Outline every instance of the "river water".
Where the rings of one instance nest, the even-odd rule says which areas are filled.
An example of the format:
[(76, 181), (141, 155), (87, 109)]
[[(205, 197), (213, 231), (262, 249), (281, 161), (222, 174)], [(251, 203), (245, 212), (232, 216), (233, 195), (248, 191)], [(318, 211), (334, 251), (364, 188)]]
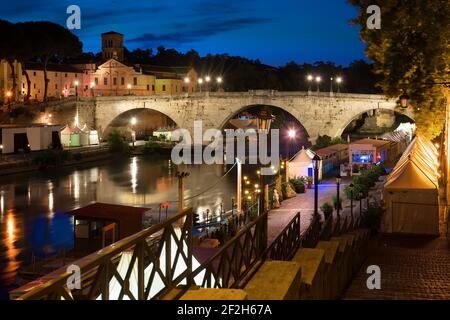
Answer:
[[(0, 299), (7, 299), (9, 290), (15, 286), (18, 268), (22, 265), (30, 263), (32, 254), (39, 258), (55, 255), (63, 250), (71, 250), (73, 243), (73, 218), (65, 213), (71, 210), (81, 207), (93, 202), (102, 202), (151, 208), (156, 217), (160, 203), (177, 199), (177, 179), (175, 175), (177, 170), (190, 172), (190, 176), (185, 181), (186, 197), (194, 196), (206, 189), (207, 192), (187, 202), (187, 206), (193, 206), (200, 214), (209, 208), (213, 213), (223, 204), (224, 209), (230, 209), (232, 204), (231, 199), (235, 193), (236, 170), (234, 169), (225, 177), (221, 178), (228, 168), (220, 165), (191, 165), (178, 168), (165, 159), (154, 159), (136, 156), (131, 158), (120, 158), (104, 162), (77, 167), (53, 169), (45, 172), (36, 172), (0, 177)], [(176, 212), (177, 202), (170, 207), (170, 212)]]

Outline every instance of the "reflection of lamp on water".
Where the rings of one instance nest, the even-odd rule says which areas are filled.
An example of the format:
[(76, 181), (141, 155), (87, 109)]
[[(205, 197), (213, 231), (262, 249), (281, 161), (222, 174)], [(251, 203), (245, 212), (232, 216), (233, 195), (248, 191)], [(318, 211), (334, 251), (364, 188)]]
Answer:
[(137, 122), (137, 119), (134, 117), (132, 117), (130, 121), (132, 128), (132, 144), (134, 148), (135, 144), (135, 141), (136, 137), (135, 133), (135, 129), (134, 129)]

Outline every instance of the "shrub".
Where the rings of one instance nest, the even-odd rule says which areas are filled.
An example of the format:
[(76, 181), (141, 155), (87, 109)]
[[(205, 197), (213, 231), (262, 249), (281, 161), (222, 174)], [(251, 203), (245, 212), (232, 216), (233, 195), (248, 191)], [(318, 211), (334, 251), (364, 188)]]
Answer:
[[(338, 208), (338, 204), (337, 197), (335, 196), (332, 197), (334, 209), (337, 210)], [(339, 210), (342, 210), (342, 199), (340, 196), (339, 201)]]
[(361, 224), (362, 222), (362, 226), (371, 230), (372, 235), (374, 235), (378, 233), (380, 228), (382, 216), (384, 211), (383, 209), (379, 204), (375, 203), (370, 203), (368, 207), (364, 211), (363, 209)]
[(122, 137), (118, 131), (112, 131), (108, 136), (107, 140), (110, 152), (117, 153), (124, 153), (129, 151), (129, 145), (124, 141)]
[(333, 211), (333, 207), (327, 202), (325, 203), (321, 206), (322, 213), (323, 211), (325, 218), (325, 219), (329, 219), (327, 218), (330, 217)]
[(39, 155), (34, 158), (33, 162), (37, 165), (42, 168), (44, 168), (52, 166), (58, 166), (69, 160), (71, 155), (68, 151), (64, 150), (56, 149), (48, 149), (46, 150), (41, 152)]
[(302, 179), (297, 178), (293, 178), (289, 180), (289, 181), (293, 187), (296, 193), (305, 193), (305, 184)]

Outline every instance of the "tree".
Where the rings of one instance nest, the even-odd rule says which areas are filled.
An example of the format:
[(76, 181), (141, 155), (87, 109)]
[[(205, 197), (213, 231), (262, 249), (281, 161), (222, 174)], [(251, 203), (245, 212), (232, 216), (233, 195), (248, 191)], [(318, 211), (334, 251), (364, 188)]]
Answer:
[(32, 37), (39, 41), (39, 46), (35, 48), (36, 52), (44, 66), (43, 68), (44, 74), (44, 101), (47, 101), (47, 93), (49, 80), (47, 76), (47, 67), (50, 60), (53, 59), (61, 60), (67, 57), (77, 56), (81, 54), (82, 50), (82, 44), (76, 35), (72, 34), (69, 30), (57, 24), (49, 22), (42, 21), (40, 22), (27, 22), (27, 37)]
[[(450, 47), (447, 42), (450, 37), (450, 3), (446, 0), (423, 1), (411, 0), (349, 0), (350, 3), (360, 8), (359, 17), (352, 21), (361, 25), (361, 37), (367, 43), (366, 54), (374, 63), (374, 71), (383, 77), (378, 84), (388, 97), (399, 97), (403, 92), (409, 95), (415, 117), (418, 133), (429, 139), (437, 136), (442, 129), (444, 121), (444, 114), (443, 101), (449, 90), (433, 83), (449, 81), (449, 75)], [(366, 10), (369, 5), (378, 5), (381, 9), (381, 29), (367, 29), (366, 22), (368, 17)]]
[(13, 80), (12, 92), (14, 95), (16, 91), (17, 83), (14, 61), (17, 60), (18, 52), (21, 43), (19, 34), (18, 30), (14, 24), (9, 22), (5, 20), (0, 20), (0, 59), (5, 59), (8, 63), (11, 69), (12, 80)]

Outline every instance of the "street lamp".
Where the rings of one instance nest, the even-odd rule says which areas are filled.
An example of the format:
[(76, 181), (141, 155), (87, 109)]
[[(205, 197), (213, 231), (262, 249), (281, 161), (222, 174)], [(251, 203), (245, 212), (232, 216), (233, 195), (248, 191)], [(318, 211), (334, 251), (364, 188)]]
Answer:
[(315, 79), (317, 86), (317, 91), (319, 94), (320, 90), (320, 83), (322, 79), (320, 76), (317, 76)]
[(92, 97), (94, 97), (94, 93), (95, 83), (93, 80), (90, 84), (91, 94)]
[(287, 157), (288, 162), (290, 158), (290, 147), (293, 139), (294, 140), (296, 136), (296, 130), (294, 129), (289, 129), (288, 132), (288, 140)]
[(76, 79), (74, 82), (75, 87), (75, 91), (76, 101), (78, 98), (78, 87), (79, 83)]
[(199, 88), (199, 92), (202, 92), (202, 89), (203, 79), (201, 78), (198, 79)]
[(133, 85), (129, 84), (127, 86), (128, 91), (128, 95), (131, 95), (131, 90), (132, 86)]
[(8, 111), (10, 111), (11, 105), (11, 101), (12, 93), (11, 91), (7, 91), (6, 94), (8, 107)]
[(222, 91), (222, 87), (220, 86), (222, 86), (223, 78), (221, 77), (217, 77), (216, 81), (218, 85), (218, 91)]
[(334, 80), (332, 76), (330, 79), (330, 96), (334, 95), (333, 94), (333, 80)]
[(350, 192), (350, 211), (352, 220), (353, 222), (353, 200), (354, 184), (352, 183), (351, 182), (349, 186)]
[(257, 120), (257, 124), (259, 132), (264, 132), (268, 133), (270, 129), (271, 121), (273, 120), (273, 116), (270, 112), (269, 110), (262, 110), (259, 114)]
[(308, 75), (307, 77), (308, 85), (308, 94), (311, 94), (311, 84), (313, 80), (313, 76), (312, 75)]
[(338, 173), (338, 175), (336, 177), (337, 195), (336, 193), (336, 207), (337, 217), (339, 217), (340, 207), (340, 188), (341, 178), (342, 180), (340, 173)]
[(342, 82), (342, 77), (338, 77), (336, 78), (337, 86), (337, 93), (340, 93), (340, 85)]
[(132, 128), (132, 144), (134, 149), (135, 145), (135, 139), (136, 137), (134, 128), (137, 122), (137, 119), (134, 117), (132, 117), (130, 121)]
[(314, 215), (318, 215), (318, 189), (319, 171), (319, 163), (321, 160), (320, 155), (319, 157), (316, 153), (312, 160), (312, 162), (314, 173)]

